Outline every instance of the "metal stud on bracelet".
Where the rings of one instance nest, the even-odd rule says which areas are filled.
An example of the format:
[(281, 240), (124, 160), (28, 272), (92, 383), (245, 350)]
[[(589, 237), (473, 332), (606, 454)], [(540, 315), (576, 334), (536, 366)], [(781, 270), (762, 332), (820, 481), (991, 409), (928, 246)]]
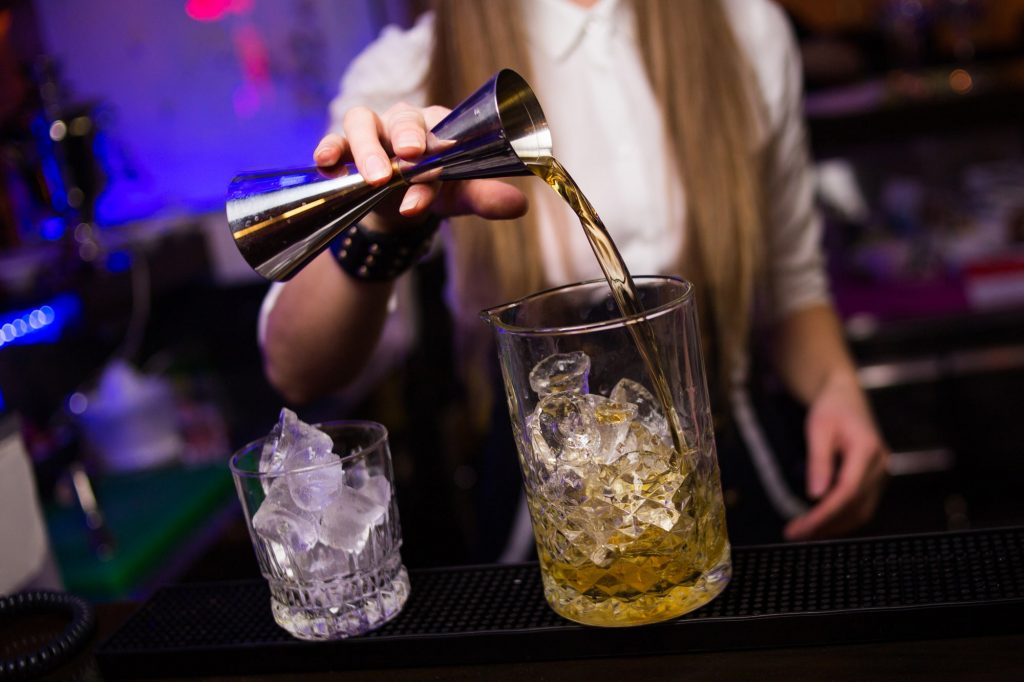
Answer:
[(348, 275), (358, 280), (369, 281), (385, 281), (393, 279), (408, 269), (426, 254), (440, 223), (440, 219), (433, 216), (422, 225), (411, 230), (404, 230), (394, 233), (386, 233), (367, 229), (359, 224), (349, 227), (331, 242), (329, 247), (340, 266)]

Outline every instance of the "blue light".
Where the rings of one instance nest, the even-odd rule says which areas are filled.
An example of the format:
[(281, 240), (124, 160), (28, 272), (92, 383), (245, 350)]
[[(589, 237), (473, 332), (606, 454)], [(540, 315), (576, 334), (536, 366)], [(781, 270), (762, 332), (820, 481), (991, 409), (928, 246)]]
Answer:
[(4, 397), (2, 391), (0, 391), (0, 414), (2, 414), (5, 410), (5, 402)]
[(63, 219), (59, 217), (52, 217), (42, 222), (40, 233), (45, 240), (52, 241), (56, 241), (62, 238), (65, 232), (65, 224)]
[(127, 271), (131, 266), (131, 255), (125, 251), (115, 251), (109, 254), (106, 263), (107, 270), (112, 273), (119, 273)]
[(0, 348), (10, 345), (28, 345), (38, 343), (52, 343), (59, 339), (65, 327), (79, 316), (81, 311), (81, 302), (75, 294), (62, 294), (36, 308), (0, 313)]

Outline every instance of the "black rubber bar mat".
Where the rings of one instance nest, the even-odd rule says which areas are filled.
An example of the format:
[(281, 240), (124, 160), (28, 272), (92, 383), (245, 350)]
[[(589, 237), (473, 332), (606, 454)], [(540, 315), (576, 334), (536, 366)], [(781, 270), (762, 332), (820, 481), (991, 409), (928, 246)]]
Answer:
[(312, 643), (292, 639), (272, 621), (267, 587), (260, 581), (187, 584), (162, 588), (95, 652), (100, 668), (106, 677), (175, 676), (285, 672), (644, 655), (698, 651), (964, 636), (1024, 631), (1024, 527), (989, 530), (738, 548), (733, 549), (734, 576), (724, 593), (707, 606), (668, 623), (628, 628), (596, 628), (577, 625), (558, 617), (544, 602), (537, 564), (464, 567), (411, 571), (412, 593), (402, 613), (379, 630), (350, 640)]

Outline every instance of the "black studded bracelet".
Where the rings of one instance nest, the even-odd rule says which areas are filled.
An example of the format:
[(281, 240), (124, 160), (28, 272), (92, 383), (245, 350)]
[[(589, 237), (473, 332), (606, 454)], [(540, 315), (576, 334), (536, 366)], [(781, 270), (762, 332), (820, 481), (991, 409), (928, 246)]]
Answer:
[(387, 233), (368, 229), (359, 224), (352, 225), (330, 242), (329, 248), (342, 269), (354, 279), (365, 281), (383, 281), (392, 280), (418, 262), (428, 251), (441, 219), (432, 216), (424, 224), (413, 229)]

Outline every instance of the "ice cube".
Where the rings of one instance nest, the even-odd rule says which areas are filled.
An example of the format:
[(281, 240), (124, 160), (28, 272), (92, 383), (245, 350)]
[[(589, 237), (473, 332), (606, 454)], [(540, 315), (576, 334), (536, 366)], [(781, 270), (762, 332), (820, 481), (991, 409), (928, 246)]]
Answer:
[(539, 481), (547, 480), (557, 463), (550, 449), (541, 434), (537, 411), (528, 415), (525, 423), (527, 435), (530, 441), (530, 450), (532, 454), (526, 458), (527, 464), (537, 477)]
[(648, 526), (656, 526), (667, 532), (672, 530), (681, 517), (680, 511), (674, 507), (670, 498), (662, 500), (646, 500), (636, 513), (637, 520)]
[(315, 463), (312, 467), (285, 475), (292, 499), (297, 506), (305, 511), (319, 512), (325, 509), (340, 492), (343, 482), (343, 471), (339, 457), (331, 455), (323, 461)]
[(331, 453), (333, 443), (330, 436), (313, 426), (299, 420), (296, 414), (287, 408), (282, 408), (277, 422), (265, 440), (261, 451), (260, 472), (265, 473), (275, 473), (304, 466), (319, 460)]
[(680, 464), (672, 449), (657, 439), (653, 439), (643, 427), (634, 422), (630, 428), (627, 447), (638, 446), (607, 465), (600, 467), (599, 476), (603, 485), (602, 493), (604, 498), (624, 514), (633, 525), (631, 529), (623, 527), (622, 533), (636, 538), (653, 524), (667, 531), (679, 520), (680, 510), (685, 502), (680, 500), (677, 494), (686, 481), (687, 473), (680, 469)]
[(270, 486), (269, 493), (254, 515), (252, 521), (253, 529), (258, 535), (266, 540), (278, 543), (290, 554), (305, 552), (312, 548), (317, 542), (317, 532), (316, 517), (307, 511), (300, 508), (292, 500), (287, 482), (278, 477)]
[(539, 493), (555, 505), (578, 504), (586, 500), (590, 493), (587, 484), (590, 475), (586, 468), (577, 464), (562, 463), (552, 469), (549, 476), (541, 486)]
[(600, 460), (606, 463), (610, 463), (626, 452), (623, 446), (627, 439), (632, 421), (636, 417), (638, 409), (635, 404), (618, 402), (596, 394), (590, 394), (585, 397), (589, 404), (595, 417), (597, 431), (600, 435)]
[(633, 404), (637, 406), (637, 418), (643, 426), (656, 436), (665, 439), (669, 442), (669, 430), (667, 421), (655, 397), (642, 384), (627, 378), (623, 378), (618, 382), (609, 395), (610, 399), (617, 402)]
[(282, 439), (287, 431), (286, 426), (289, 422), (297, 419), (296, 414), (286, 408), (282, 408), (278, 421), (273, 427), (263, 443), (259, 468), (261, 473), (274, 473), (283, 470), (284, 459), (287, 453), (287, 443), (282, 443)]
[(630, 526), (631, 522), (627, 514), (616, 508), (600, 495), (596, 495), (579, 506), (579, 523), (584, 532), (574, 541), (575, 548), (597, 566), (606, 566), (611, 562), (615, 550), (613, 546), (622, 542), (622, 528)]
[(328, 546), (318, 542), (310, 551), (295, 557), (294, 565), (301, 578), (307, 580), (327, 580), (349, 572), (348, 553)]
[(361, 489), (362, 492), (379, 506), (385, 508), (390, 504), (392, 492), (390, 481), (383, 474), (370, 474), (366, 479), (365, 483)]
[(573, 393), (556, 393), (544, 396), (538, 404), (534, 413), (534, 418), (530, 423), (532, 443), (540, 460), (556, 463), (581, 463), (587, 461), (590, 451), (599, 447), (600, 441), (596, 418), (588, 400), (583, 396)]
[(641, 448), (626, 454), (612, 466), (620, 477), (631, 481), (638, 490), (646, 490), (656, 483), (660, 477), (673, 472), (678, 473), (673, 466), (672, 449), (663, 446), (657, 449), (647, 449), (643, 445)]
[(294, 417), (286, 426), (287, 441), (283, 438), (286, 459), (285, 466), (288, 470), (321, 461), (332, 453), (333, 442), (330, 436), (317, 428)]
[(319, 538), (326, 545), (353, 553), (359, 553), (366, 544), (370, 530), (373, 526), (384, 521), (389, 508), (373, 496), (377, 491), (352, 488), (343, 484), (340, 494), (331, 506), (325, 509), (320, 521)]
[(567, 353), (558, 353), (550, 355), (535, 365), (531, 371), (529, 377), (530, 385), (539, 397), (562, 392), (569, 392), (579, 394), (585, 394), (589, 392), (588, 383), (588, 377), (590, 369), (590, 358), (583, 351), (575, 351)]

